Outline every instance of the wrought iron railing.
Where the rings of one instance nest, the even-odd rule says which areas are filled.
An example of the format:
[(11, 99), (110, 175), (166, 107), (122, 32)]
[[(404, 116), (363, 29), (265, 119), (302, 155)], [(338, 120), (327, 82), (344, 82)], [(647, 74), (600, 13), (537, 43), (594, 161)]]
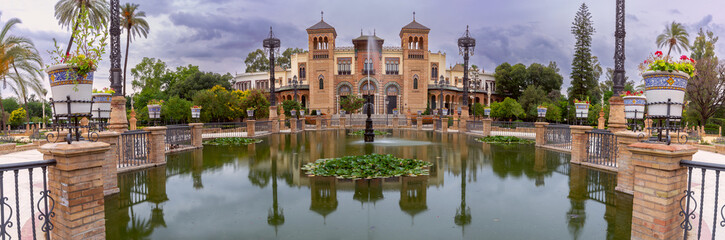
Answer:
[(269, 132), (271, 129), (271, 121), (256, 121), (255, 124), (255, 134), (258, 132)]
[[(33, 239), (43, 238), (50, 239), (50, 232), (55, 228), (51, 219), (55, 217), (55, 201), (50, 195), (47, 178), (47, 167), (57, 164), (55, 160), (43, 160), (37, 161), (14, 163), (0, 164), (0, 235), (2, 239), (21, 239), (22, 233), (30, 229)], [(34, 170), (39, 168), (42, 172), (34, 174)], [(9, 189), (5, 184), (15, 184)], [(41, 188), (37, 193), (33, 187)], [(25, 192), (26, 188), (30, 191)], [(25, 224), (31, 224), (27, 227)]]
[(304, 119), (297, 119), (296, 122), (297, 125), (297, 129), (298, 131), (302, 129), (305, 124)]
[(139, 130), (123, 132), (120, 137), (119, 150), (119, 168), (137, 166), (150, 163), (148, 158), (149, 156), (150, 132)]
[(327, 129), (328, 121), (329, 120), (325, 118), (321, 118), (319, 119), (321, 122), (320, 121), (321, 127), (323, 129)]
[(483, 122), (481, 121), (467, 121), (466, 123), (466, 127), (469, 132), (473, 131), (477, 131), (482, 132), (483, 130)]
[(599, 165), (613, 167), (617, 167), (617, 157), (618, 153), (617, 138), (613, 133), (607, 130), (600, 130), (596, 129), (586, 133), (587, 135), (587, 162)]
[(533, 122), (519, 122), (499, 121), (492, 121), (492, 127), (496, 127), (508, 129), (518, 129), (523, 128), (529, 130), (527, 129), (532, 129), (532, 132), (535, 127)]
[[(719, 201), (719, 184), (721, 171), (725, 171), (725, 165), (711, 163), (682, 160), (680, 162), (681, 166), (687, 167), (688, 176), (687, 183), (687, 190), (684, 196), (680, 199), (679, 204), (681, 210), (679, 214), (681, 218), (678, 220), (679, 226), (684, 230), (683, 239), (687, 239), (697, 234), (696, 239), (702, 239), (703, 231), (705, 235), (711, 235), (712, 239), (716, 239), (717, 230), (722, 230), (725, 225), (725, 204)], [(712, 218), (712, 222), (708, 221)]]
[(242, 137), (247, 131), (247, 126), (246, 122), (224, 122), (222, 123), (204, 123), (202, 131), (202, 137), (205, 139), (213, 138), (232, 137)]
[(171, 125), (167, 126), (165, 142), (166, 144), (166, 150), (176, 149), (179, 148), (192, 146), (192, 141), (191, 130), (190, 126), (186, 125)]
[(442, 128), (442, 121), (444, 120), (440, 119), (436, 119), (435, 122), (435, 129), (437, 130), (441, 130)]
[(616, 206), (616, 197), (615, 188), (617, 184), (617, 178), (615, 173), (610, 173), (587, 168), (587, 197), (592, 200), (612, 206)]
[(571, 130), (569, 125), (552, 124), (546, 126), (545, 135), (545, 145), (559, 148), (568, 149), (570, 150), (572, 141), (571, 138)]

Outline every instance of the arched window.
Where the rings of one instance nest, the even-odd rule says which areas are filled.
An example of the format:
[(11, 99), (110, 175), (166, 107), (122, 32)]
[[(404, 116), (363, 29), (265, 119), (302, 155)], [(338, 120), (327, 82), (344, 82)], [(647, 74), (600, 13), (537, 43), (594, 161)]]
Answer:
[(418, 77), (416, 74), (413, 78), (413, 89), (418, 89)]
[(328, 38), (326, 37), (324, 37), (324, 49), (327, 49), (328, 47)]
[(420, 39), (419, 37), (419, 42), (418, 49), (423, 49), (423, 46), (424, 42), (422, 36)]
[(409, 37), (408, 44), (408, 49), (412, 49), (413, 43), (413, 37), (411, 37), (413, 36)]
[(313, 47), (314, 49), (318, 49), (318, 42), (317, 37), (314, 37), (313, 40)]
[(437, 65), (433, 65), (431, 69), (431, 78), (433, 79), (437, 79), (438, 77), (438, 69)]
[(319, 88), (320, 90), (324, 89), (324, 79), (322, 75), (320, 75), (319, 80)]
[(351, 91), (350, 87), (346, 85), (341, 87), (340, 88), (339, 95), (342, 96), (346, 96), (350, 95)]

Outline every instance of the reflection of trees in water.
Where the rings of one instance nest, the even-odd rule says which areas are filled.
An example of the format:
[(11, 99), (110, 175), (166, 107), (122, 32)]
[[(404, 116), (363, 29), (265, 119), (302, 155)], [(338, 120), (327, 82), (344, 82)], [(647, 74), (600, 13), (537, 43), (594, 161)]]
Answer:
[[(125, 173), (118, 176), (118, 185), (121, 190), (119, 194), (105, 198), (105, 211), (107, 223), (107, 239), (149, 239), (153, 232), (158, 227), (166, 227), (163, 210), (163, 203), (169, 200), (166, 191), (167, 170), (165, 165), (136, 172)], [(151, 210), (148, 217), (144, 217), (136, 212), (134, 209), (143, 204), (151, 205)]]

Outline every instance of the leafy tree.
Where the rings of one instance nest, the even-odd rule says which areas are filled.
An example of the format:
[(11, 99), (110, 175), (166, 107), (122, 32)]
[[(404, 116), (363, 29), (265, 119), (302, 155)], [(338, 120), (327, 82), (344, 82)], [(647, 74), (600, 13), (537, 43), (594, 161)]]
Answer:
[(10, 112), (14, 111), (19, 108), (20, 108), (20, 106), (17, 100), (17, 98), (13, 97), (8, 98), (2, 99), (2, 104), (5, 108), (5, 111)]
[(257, 49), (256, 51), (250, 52), (244, 61), (246, 68), (245, 72), (249, 73), (254, 72), (261, 72), (269, 70), (269, 60), (267, 57), (265, 52), (261, 49)]
[(228, 73), (224, 75), (221, 75), (217, 73), (207, 72), (205, 73), (197, 72), (184, 79), (181, 79), (169, 88), (168, 94), (171, 96), (178, 96), (185, 99), (190, 99), (194, 96), (196, 92), (214, 87), (215, 86), (220, 86), (227, 90), (231, 90), (231, 83), (230, 81), (233, 77)]
[(525, 83), (527, 76), (526, 66), (520, 63), (512, 66), (507, 63), (503, 63), (496, 68), (494, 75), (496, 82), (496, 89), (497, 93), (506, 96), (518, 99), (521, 93), (521, 86), (525, 85)]
[(257, 108), (254, 112), (254, 118), (261, 119), (268, 118), (269, 114), (269, 110), (270, 102), (262, 91), (258, 89), (254, 89), (252, 90), (248, 90), (243, 93), (240, 90), (234, 91), (234, 94), (240, 96), (241, 100), (242, 109), (244, 109), (244, 117), (248, 118), (246, 111), (249, 108)]
[(181, 66), (177, 67), (175, 71), (170, 71), (172, 70), (167, 71), (165, 75), (161, 78), (162, 85), (162, 89), (169, 91), (169, 89), (177, 83), (187, 79), (189, 77), (197, 73), (200, 73), (199, 67), (190, 64), (186, 66)]
[(365, 100), (355, 95), (354, 95), (346, 97), (342, 100), (340, 104), (343, 110), (344, 110), (348, 113), (357, 113), (363, 106), (365, 102)]
[(571, 80), (571, 86), (568, 90), (568, 96), (572, 99), (584, 99), (592, 95), (592, 90), (595, 90), (598, 85), (596, 78), (595, 70), (592, 65), (592, 59), (591, 48), (592, 36), (595, 31), (593, 26), (592, 17), (586, 4), (582, 4), (577, 13), (570, 32), (575, 36), (576, 40), (574, 57), (572, 63), (572, 71), (570, 76)]
[(519, 102), (522, 108), (527, 114), (532, 119), (537, 117), (538, 115), (537, 111), (537, 107), (543, 103), (547, 102), (548, 100), (546, 96), (546, 92), (541, 88), (533, 85), (529, 85), (524, 91), (519, 99)]
[(556, 122), (561, 122), (562, 120), (562, 111), (558, 104), (552, 103), (544, 103), (543, 105), (547, 107), (547, 112), (545, 116), (545, 119), (549, 121)]
[(696, 113), (700, 118), (700, 124), (706, 124), (708, 119), (712, 117), (718, 110), (722, 109), (725, 102), (725, 77), (725, 63), (719, 63), (716, 58), (703, 58), (698, 61), (695, 67), (698, 74), (693, 77), (688, 81), (687, 90), (687, 95), (690, 101), (691, 111), (689, 112)]
[(541, 87), (543, 91), (547, 93), (554, 92), (560, 92), (561, 86), (563, 82), (563, 77), (558, 73), (554, 62), (554, 67), (550, 66), (544, 66), (538, 63), (532, 63), (527, 69), (527, 78), (524, 85), (522, 85), (520, 89), (526, 89), (530, 85)]
[(668, 58), (673, 48), (679, 53), (683, 51), (689, 50), (689, 34), (681, 23), (677, 23), (673, 21), (670, 25), (668, 25), (663, 33), (657, 36), (656, 41), (658, 47), (669, 47), (667, 56)]
[(485, 107), (480, 103), (477, 102), (473, 104), (472, 109), (473, 115), (476, 117), (482, 117), (484, 114)]
[[(73, 27), (73, 32), (74, 34), (79, 26), (77, 19), (79, 19), (81, 15), (81, 10), (85, 8), (88, 10), (88, 19), (90, 24), (95, 27), (100, 28), (104, 26), (108, 21), (108, 16), (110, 16), (109, 5), (108, 1), (102, 0), (59, 0), (55, 6), (55, 17), (61, 26), (70, 28), (71, 24)], [(72, 33), (67, 49), (66, 55), (69, 53), (75, 37)]]
[(9, 120), (11, 125), (16, 127), (21, 125), (25, 122), (22, 120), (25, 120), (27, 115), (27, 113), (22, 107), (15, 110), (11, 113), (10, 118)]
[(523, 109), (520, 104), (514, 99), (507, 97), (501, 102), (495, 102), (491, 104), (491, 116), (498, 119), (507, 119), (511, 120), (515, 118), (525, 117), (525, 113)]
[[(27, 105), (28, 107), (27, 111), (29, 116), (32, 118), (35, 117), (43, 117), (43, 110), (44, 108), (46, 112), (46, 116), (52, 115), (52, 112), (49, 104), (48, 103), (44, 104), (43, 103), (36, 100), (34, 101), (29, 101)], [(33, 122), (37, 122), (35, 121), (33, 120)]]
[(193, 98), (195, 105), (201, 106), (203, 109), (200, 117), (202, 122), (217, 121), (230, 121), (242, 117), (244, 113), (242, 107), (241, 99), (228, 90), (221, 86), (217, 85), (210, 89), (204, 90), (197, 92)]
[(191, 110), (192, 102), (188, 101), (177, 96), (173, 96), (168, 99), (162, 106), (162, 117), (167, 120), (187, 122), (191, 120)]
[(146, 38), (149, 31), (149, 26), (145, 18), (146, 16), (145, 11), (137, 11), (139, 4), (127, 3), (121, 6), (121, 15), (122, 17), (121, 22), (122, 27), (127, 30), (127, 41), (126, 46), (124, 63), (123, 90), (123, 95), (126, 95), (126, 79), (129, 47), (133, 36), (134, 41), (137, 36), (142, 36)]
[(714, 48), (715, 50), (715, 45), (719, 39), (719, 37), (714, 37), (714, 33), (709, 30), (705, 33), (701, 27), (698, 33), (698, 35), (690, 48), (692, 51), (691, 58), (697, 60), (705, 58), (711, 58), (715, 56)]
[[(297, 48), (287, 48), (282, 54), (282, 56), (276, 59), (276, 63), (283, 68), (288, 69), (291, 67), (291, 56), (297, 53), (302, 53), (307, 52), (303, 49)], [(268, 62), (267, 60), (267, 64), (268, 66)]]
[(282, 108), (283, 106), (285, 116), (290, 117), (291, 117), (291, 110), (295, 110), (298, 111), (301, 109), (302, 109), (300, 102), (299, 102), (292, 100), (286, 100), (282, 102)]
[(161, 91), (162, 84), (161, 80), (168, 71), (166, 63), (159, 59), (144, 57), (141, 62), (131, 69), (131, 74), (133, 78), (132, 85), (133, 89), (137, 90), (146, 91)]

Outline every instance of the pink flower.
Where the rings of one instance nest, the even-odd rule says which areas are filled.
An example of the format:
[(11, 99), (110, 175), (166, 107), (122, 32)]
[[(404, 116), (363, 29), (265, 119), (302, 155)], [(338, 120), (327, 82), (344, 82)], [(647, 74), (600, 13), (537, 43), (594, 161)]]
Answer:
[(686, 60), (689, 58), (685, 55), (683, 55), (679, 58), (682, 60)]
[(664, 54), (660, 51), (656, 51), (655, 54), (657, 57), (660, 57)]
[(693, 59), (688, 59), (693, 63), (695, 63), (695, 60)]

